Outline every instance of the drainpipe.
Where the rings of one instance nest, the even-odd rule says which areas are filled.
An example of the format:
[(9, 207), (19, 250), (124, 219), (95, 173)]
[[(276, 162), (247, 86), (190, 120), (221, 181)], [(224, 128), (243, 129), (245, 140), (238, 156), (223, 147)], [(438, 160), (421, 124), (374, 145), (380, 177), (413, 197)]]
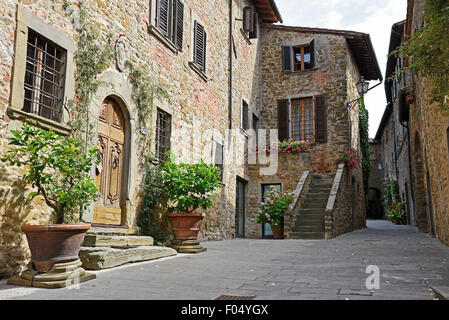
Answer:
[(233, 21), (233, 15), (232, 8), (233, 0), (230, 0), (229, 3), (229, 55), (228, 53), (229, 59), (228, 63), (229, 62), (228, 66), (229, 70), (228, 97), (228, 115), (229, 129), (232, 129), (232, 101), (233, 103), (232, 94), (232, 89), (233, 91), (232, 82), (232, 68), (233, 62), (232, 58), (233, 46), (232, 40), (233, 34), (233, 29), (232, 25)]

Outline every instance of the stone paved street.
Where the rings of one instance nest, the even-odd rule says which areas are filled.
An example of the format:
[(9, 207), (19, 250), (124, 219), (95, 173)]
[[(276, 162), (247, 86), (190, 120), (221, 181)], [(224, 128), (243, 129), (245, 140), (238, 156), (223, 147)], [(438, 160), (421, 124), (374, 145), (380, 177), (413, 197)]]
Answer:
[[(114, 269), (97, 272), (97, 279), (81, 284), (79, 289), (64, 289), (50, 290), (9, 286), (4, 281), (0, 282), (0, 299), (161, 299), (176, 300), (193, 299), (211, 300), (222, 294), (254, 296), (258, 299), (415, 299), (435, 299), (430, 290), (431, 285), (446, 291), (449, 286), (449, 248), (425, 234), (418, 233), (416, 229), (408, 226), (396, 226), (386, 221), (368, 221), (368, 229), (351, 233), (329, 241), (283, 240), (237, 240), (203, 243), (209, 251), (195, 255), (180, 255), (170, 258), (125, 266)], [(380, 268), (380, 289), (370, 293), (365, 284), (368, 275), (365, 270), (370, 264)]]

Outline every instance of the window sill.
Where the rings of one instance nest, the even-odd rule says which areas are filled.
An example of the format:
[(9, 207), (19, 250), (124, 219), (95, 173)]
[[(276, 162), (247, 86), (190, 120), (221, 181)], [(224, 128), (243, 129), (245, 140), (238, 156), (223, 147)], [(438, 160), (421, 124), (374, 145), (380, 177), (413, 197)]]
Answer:
[(190, 67), (205, 81), (207, 82), (208, 80), (208, 78), (206, 74), (201, 70), (200, 69), (194, 62), (189, 62)]
[(71, 133), (71, 129), (67, 126), (58, 122), (51, 120), (45, 118), (40, 116), (25, 112), (21, 110), (17, 109), (13, 107), (9, 107), (7, 110), (8, 116), (13, 119), (26, 122), (30, 124), (47, 130), (51, 128), (58, 134), (65, 136), (67, 136)]
[(283, 71), (284, 74), (302, 74), (310, 72), (313, 72), (319, 70), (316, 66), (315, 68), (311, 69), (296, 71)]
[(177, 53), (183, 50), (178, 49), (168, 38), (167, 38), (155, 27), (153, 25), (149, 25), (148, 29), (151, 34), (153, 35), (160, 41), (168, 48), (174, 53)]

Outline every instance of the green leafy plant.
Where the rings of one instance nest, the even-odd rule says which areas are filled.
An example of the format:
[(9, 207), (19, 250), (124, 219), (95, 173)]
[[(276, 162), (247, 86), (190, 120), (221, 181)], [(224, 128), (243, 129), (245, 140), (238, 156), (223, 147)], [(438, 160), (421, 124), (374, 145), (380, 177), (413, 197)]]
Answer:
[(294, 197), (293, 193), (284, 193), (277, 191), (273, 186), (265, 195), (265, 201), (259, 204), (259, 212), (257, 217), (256, 222), (265, 224), (267, 223), (279, 229), (282, 226), (284, 214), (287, 210), (289, 206), (293, 201)]
[(361, 161), (363, 177), (364, 190), (365, 194), (366, 206), (368, 206), (368, 202), (370, 186), (370, 180), (372, 167), (371, 158), (371, 154), (369, 142), (369, 113), (366, 108), (364, 100), (362, 96), (359, 103), (360, 107), (359, 112), (359, 130), (361, 150)]
[(391, 206), (394, 202), (398, 202), (400, 201), (399, 190), (399, 185), (397, 180), (393, 179), (387, 179), (383, 184), (381, 198), (383, 203), (383, 207), (386, 209), (391, 207)]
[(164, 195), (170, 202), (168, 208), (170, 212), (183, 213), (191, 213), (199, 208), (206, 209), (212, 206), (214, 197), (211, 193), (221, 186), (220, 182), (221, 178), (221, 171), (217, 166), (206, 164), (202, 159), (201, 162), (196, 164), (176, 163), (172, 161), (167, 161), (163, 163), (162, 179), (164, 187)]
[(388, 219), (401, 224), (405, 224), (407, 216), (406, 215), (406, 211), (404, 210), (405, 204), (404, 202), (393, 202), (390, 209), (386, 212), (386, 216)]
[(54, 210), (57, 216), (57, 223), (72, 223), (82, 220), (83, 214), (92, 200), (96, 198), (98, 194), (96, 185), (90, 175), (93, 163), (98, 163), (97, 149), (93, 148), (85, 154), (83, 148), (76, 137), (62, 137), (54, 132), (36, 128), (24, 123), (21, 130), (11, 130), (12, 136), (9, 140), (9, 150), (2, 156), (1, 160), (17, 166), (27, 166), (24, 175), (26, 182), (38, 190), (30, 193), (27, 198), (33, 198), (39, 195), (43, 196), (47, 205)]
[(395, 56), (401, 55), (410, 59), (410, 63), (404, 70), (420, 71), (430, 82), (430, 103), (436, 102), (445, 107), (445, 111), (449, 109), (445, 103), (449, 94), (449, 57), (449, 4), (447, 0), (426, 0), (424, 10), (424, 22), (423, 27), (419, 29), (405, 42), (396, 50), (391, 53)]

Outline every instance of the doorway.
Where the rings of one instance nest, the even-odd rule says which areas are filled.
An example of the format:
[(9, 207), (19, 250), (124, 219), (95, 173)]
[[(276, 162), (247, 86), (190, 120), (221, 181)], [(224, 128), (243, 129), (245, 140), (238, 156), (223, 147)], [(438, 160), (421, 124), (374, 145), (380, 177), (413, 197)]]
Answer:
[(245, 224), (246, 208), (245, 210), (246, 204), (246, 188), (247, 182), (237, 177), (236, 186), (236, 203), (235, 222), (236, 238), (245, 238)]
[(124, 172), (125, 128), (125, 122), (122, 110), (118, 103), (113, 99), (109, 97), (104, 100), (101, 108), (98, 126), (98, 136), (97, 145), (100, 162), (95, 169), (95, 182), (99, 187), (100, 196), (97, 200), (94, 205), (93, 223), (97, 224), (114, 225), (122, 225), (122, 191)]

